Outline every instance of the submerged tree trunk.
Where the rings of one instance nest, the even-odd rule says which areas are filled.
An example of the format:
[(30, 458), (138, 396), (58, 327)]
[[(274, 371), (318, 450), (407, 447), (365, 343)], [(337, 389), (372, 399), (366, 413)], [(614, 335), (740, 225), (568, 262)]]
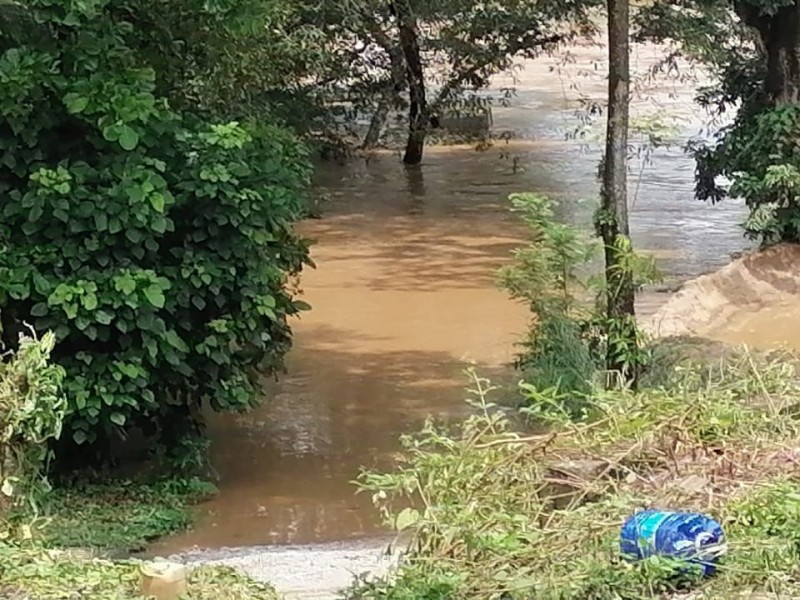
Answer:
[(781, 7), (773, 14), (762, 14), (760, 8), (744, 1), (734, 2), (738, 16), (748, 25), (758, 32), (758, 45), (766, 64), (766, 91), (771, 101), (777, 105), (800, 102), (800, 0), (796, 0), (787, 6)]
[(602, 205), (598, 226), (603, 239), (605, 250), (605, 262), (608, 346), (607, 351), (607, 369), (623, 378), (624, 382), (635, 387), (637, 374), (626, 356), (631, 349), (635, 350), (637, 336), (635, 327), (634, 290), (632, 274), (628, 269), (621, 268), (620, 259), (627, 246), (626, 241), (629, 235), (627, 200), (627, 166), (629, 107), (629, 0), (608, 0), (609, 89), (608, 94), (607, 131), (601, 193)]
[(401, 95), (406, 86), (405, 61), (403, 52), (382, 30), (374, 30), (373, 34), (389, 56), (391, 67), (391, 78), (381, 96), (375, 111), (371, 118), (370, 125), (361, 148), (367, 150), (374, 148), (379, 142), (381, 133), (388, 119), (390, 110), (401, 105)]
[(418, 165), (422, 160), (425, 138), (427, 134), (429, 116), (421, 54), (419, 43), (418, 26), (407, 0), (400, 0), (394, 4), (398, 27), (400, 44), (405, 62), (406, 80), (409, 91), (409, 112), (408, 137), (403, 162), (408, 165)]
[(390, 106), (390, 100), (388, 92), (381, 97), (374, 113), (372, 116), (369, 127), (361, 147), (365, 150), (369, 150), (375, 148), (379, 142), (381, 133), (388, 118)]

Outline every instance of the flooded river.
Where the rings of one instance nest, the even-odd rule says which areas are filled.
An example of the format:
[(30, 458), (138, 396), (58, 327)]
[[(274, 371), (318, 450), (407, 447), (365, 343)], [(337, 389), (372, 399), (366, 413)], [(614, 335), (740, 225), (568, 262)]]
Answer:
[[(320, 169), (317, 185), (326, 196), (323, 219), (302, 223), (302, 232), (316, 240), (312, 253), (318, 267), (303, 274), (304, 297), (314, 308), (294, 324), (296, 344), (288, 358), (288, 375), (266, 386), (265, 405), (247, 416), (219, 416), (210, 421), (214, 466), (219, 476), (220, 495), (199, 508), (196, 529), (160, 544), (161, 551), (180, 551), (188, 548), (320, 542), (378, 535), (381, 531), (367, 496), (355, 496), (351, 483), (362, 466), (387, 465), (398, 448), (398, 435), (417, 429), (426, 416), (453, 417), (463, 413), (464, 365), (473, 362), (484, 375), (507, 378), (514, 343), (525, 331), (528, 315), (494, 286), (494, 273), (525, 234), (508, 210), (507, 195), (522, 191), (542, 192), (560, 200), (559, 214), (566, 220), (589, 228), (597, 192), (598, 147), (564, 139), (578, 124), (575, 113), (577, 95), (603, 98), (603, 47), (584, 47), (576, 51), (576, 60), (559, 71), (559, 56), (528, 63), (518, 75), (518, 93), (510, 107), (494, 109), (495, 128), (513, 131), (515, 140), (481, 152), (469, 147), (429, 148), (422, 168), (406, 171), (392, 152)], [(736, 203), (713, 207), (692, 199), (694, 162), (677, 146), (654, 150), (651, 163), (642, 172), (634, 161), (631, 186), (633, 239), (640, 249), (654, 253), (668, 278), (682, 280), (723, 265), (745, 245), (738, 227), (744, 213)], [(674, 115), (681, 119), (677, 143), (698, 132), (703, 118), (691, 104), (692, 86), (670, 83), (653, 90), (654, 100), (638, 100), (637, 111)], [(664, 52), (649, 46), (635, 51), (634, 62), (642, 72)], [(646, 294), (641, 310), (649, 311), (665, 294)], [(498, 78), (497, 88), (509, 82)]]

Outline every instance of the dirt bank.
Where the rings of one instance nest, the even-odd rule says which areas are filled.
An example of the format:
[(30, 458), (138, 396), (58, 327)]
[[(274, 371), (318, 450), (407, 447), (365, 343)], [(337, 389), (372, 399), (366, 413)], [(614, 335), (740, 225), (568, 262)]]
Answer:
[(645, 326), (651, 333), (660, 336), (688, 335), (701, 336), (726, 342), (764, 348), (783, 346), (800, 349), (800, 245), (784, 244), (748, 254), (714, 272), (689, 281), (646, 321)]

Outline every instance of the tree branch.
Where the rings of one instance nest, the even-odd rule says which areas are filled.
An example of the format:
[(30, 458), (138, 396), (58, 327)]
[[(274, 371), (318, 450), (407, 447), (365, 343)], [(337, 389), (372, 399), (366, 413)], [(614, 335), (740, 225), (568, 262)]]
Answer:
[[(435, 112), (445, 103), (449, 100), (451, 95), (461, 86), (472, 77), (492, 63), (491, 58), (481, 63), (474, 65), (468, 69), (460, 73), (453, 79), (447, 82), (438, 93), (435, 99), (430, 105), (431, 111)], [(555, 34), (542, 39), (532, 47), (526, 46), (530, 49), (539, 49), (560, 43), (566, 39), (568, 35), (562, 34)], [(504, 56), (515, 56), (526, 48), (521, 44), (516, 44), (511, 46)]]

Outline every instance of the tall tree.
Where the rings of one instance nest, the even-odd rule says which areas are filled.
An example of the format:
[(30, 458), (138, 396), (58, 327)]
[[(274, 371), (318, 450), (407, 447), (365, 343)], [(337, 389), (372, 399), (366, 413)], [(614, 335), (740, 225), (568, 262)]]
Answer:
[(426, 94), (425, 77), (419, 38), (419, 25), (413, 9), (408, 0), (399, 0), (393, 4), (395, 17), (397, 21), (399, 43), (405, 63), (406, 80), (408, 85), (409, 95), (408, 136), (403, 162), (409, 165), (416, 165), (422, 161), (425, 135), (430, 117)]
[(632, 271), (624, 267), (623, 256), (630, 247), (627, 201), (627, 169), (629, 104), (629, 0), (608, 0), (608, 50), (609, 64), (607, 126), (606, 143), (602, 174), (602, 206), (598, 224), (605, 248), (605, 262), (608, 341), (607, 348), (607, 368), (635, 387), (636, 381), (636, 369), (626, 358), (631, 346), (636, 344), (635, 310), (635, 291)]

